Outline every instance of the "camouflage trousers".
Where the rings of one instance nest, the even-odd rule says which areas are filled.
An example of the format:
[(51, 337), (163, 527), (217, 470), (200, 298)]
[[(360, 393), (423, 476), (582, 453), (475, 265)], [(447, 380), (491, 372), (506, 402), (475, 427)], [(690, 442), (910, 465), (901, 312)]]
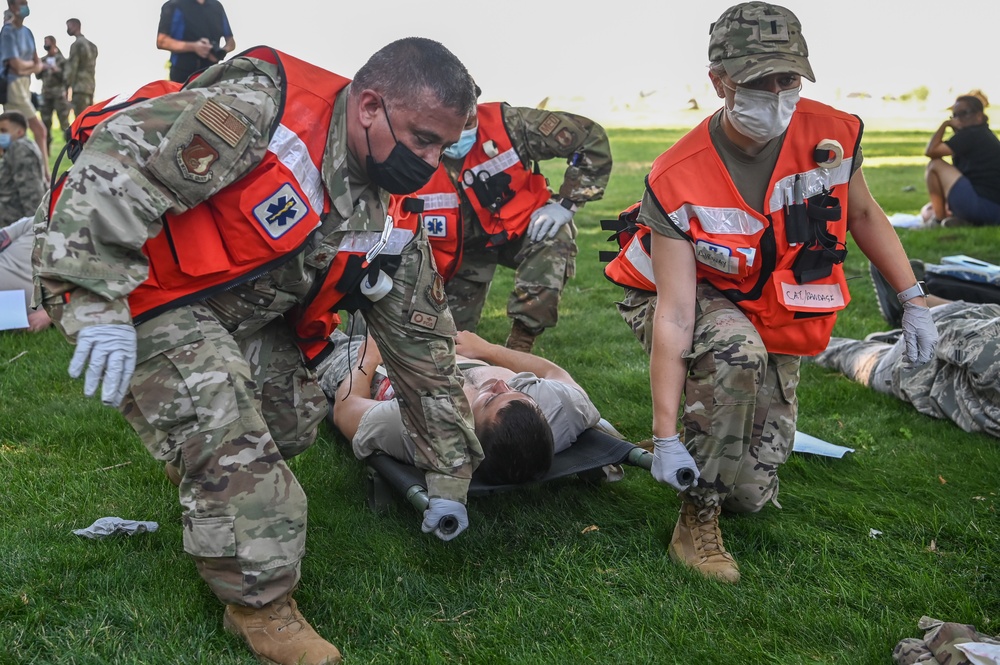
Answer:
[(46, 129), (50, 145), (52, 135), (51, 131), (52, 127), (52, 116), (54, 111), (58, 119), (61, 130), (66, 131), (70, 128), (69, 113), (71, 108), (71, 104), (67, 98), (64, 90), (56, 91), (43, 91), (41, 95), (41, 104), (39, 110), (42, 122)]
[(464, 249), (460, 269), (446, 285), (449, 304), (458, 329), (476, 331), (498, 263), (514, 270), (514, 289), (508, 298), (507, 317), (520, 321), (530, 331), (537, 333), (556, 325), (561, 294), (568, 280), (575, 276), (575, 259), (577, 251), (575, 226), (572, 221), (559, 229), (554, 238), (533, 242), (523, 236), (498, 248)]
[(74, 118), (75, 118), (82, 114), (84, 110), (93, 104), (93, 93), (88, 93), (73, 91), (72, 104), (74, 111)]
[(327, 411), (326, 399), (312, 372), (305, 368), (285, 321), (277, 317), (242, 335), (234, 335), (217, 308), (199, 303), (164, 313), (138, 326), (138, 363), (122, 411), (154, 458), (176, 465), (183, 476), (178, 493), (183, 510), (184, 549), (195, 558), (199, 572), (222, 602), (260, 607), (292, 589), (298, 581), (305, 544), (307, 507), (305, 493), (285, 461), (306, 449), (315, 439), (317, 425)]
[(896, 645), (892, 653), (893, 661), (898, 665), (971, 665), (973, 661), (957, 647), (961, 644), (976, 643), (1000, 645), (1000, 636), (991, 636), (978, 632), (972, 625), (941, 621), (924, 615), (917, 624), (920, 629), (926, 631), (923, 638), (905, 638)]
[(967, 432), (983, 432), (1000, 438), (1000, 304), (974, 304), (957, 301), (931, 308), (931, 314), (940, 335), (934, 358), (924, 365), (913, 366), (905, 359), (905, 341), (900, 337), (895, 343), (839, 338), (832, 338), (826, 350), (812, 358), (816, 364), (840, 372), (852, 380), (911, 404), (923, 414), (940, 419), (949, 419)]
[[(770, 500), (777, 505), (778, 467), (787, 460), (794, 438), (797, 409), (796, 389), (799, 381), (799, 356), (767, 353), (755, 328), (738, 307), (709, 285), (700, 283), (697, 294), (696, 316), (692, 347), (684, 356), (688, 366), (681, 419), (684, 442), (698, 465), (701, 475), (698, 485), (687, 492), (687, 499), (701, 508), (720, 506), (731, 512), (757, 512)], [(647, 353), (651, 350), (656, 293), (626, 289), (624, 299), (616, 305)]]

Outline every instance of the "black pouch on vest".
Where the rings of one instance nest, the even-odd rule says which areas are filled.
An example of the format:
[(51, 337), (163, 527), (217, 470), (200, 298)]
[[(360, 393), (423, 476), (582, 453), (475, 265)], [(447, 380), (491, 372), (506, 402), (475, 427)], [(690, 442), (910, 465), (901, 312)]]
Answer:
[(511, 176), (504, 171), (490, 176), (485, 170), (475, 174), (470, 170), (466, 170), (463, 175), (463, 180), (472, 190), (482, 207), (493, 213), (497, 212), (514, 197), (514, 193), (509, 186), (512, 180)]

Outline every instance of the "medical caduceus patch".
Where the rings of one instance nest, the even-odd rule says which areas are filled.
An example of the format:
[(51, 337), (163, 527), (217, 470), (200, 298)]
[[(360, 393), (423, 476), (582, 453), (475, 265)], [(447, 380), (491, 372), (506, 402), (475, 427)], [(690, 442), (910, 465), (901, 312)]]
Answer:
[(285, 183), (275, 193), (254, 207), (253, 212), (254, 216), (272, 238), (276, 239), (282, 236), (309, 213), (309, 207), (290, 184)]

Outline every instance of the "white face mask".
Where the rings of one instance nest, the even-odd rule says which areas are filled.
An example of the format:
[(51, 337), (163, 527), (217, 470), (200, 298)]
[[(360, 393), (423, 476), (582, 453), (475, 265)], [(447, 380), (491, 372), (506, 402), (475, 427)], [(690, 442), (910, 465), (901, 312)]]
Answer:
[(745, 136), (759, 142), (766, 142), (780, 135), (787, 129), (798, 102), (801, 88), (785, 90), (779, 93), (742, 87), (728, 88), (734, 91), (733, 108), (725, 107), (725, 111), (729, 120), (735, 129)]

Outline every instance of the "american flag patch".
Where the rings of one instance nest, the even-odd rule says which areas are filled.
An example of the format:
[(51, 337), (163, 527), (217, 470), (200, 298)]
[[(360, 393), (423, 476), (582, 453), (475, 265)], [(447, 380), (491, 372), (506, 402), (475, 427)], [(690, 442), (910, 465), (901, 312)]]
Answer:
[(209, 100), (197, 111), (196, 116), (205, 126), (231, 146), (235, 148), (247, 131), (247, 126), (245, 122), (236, 116), (227, 109), (213, 101)]

